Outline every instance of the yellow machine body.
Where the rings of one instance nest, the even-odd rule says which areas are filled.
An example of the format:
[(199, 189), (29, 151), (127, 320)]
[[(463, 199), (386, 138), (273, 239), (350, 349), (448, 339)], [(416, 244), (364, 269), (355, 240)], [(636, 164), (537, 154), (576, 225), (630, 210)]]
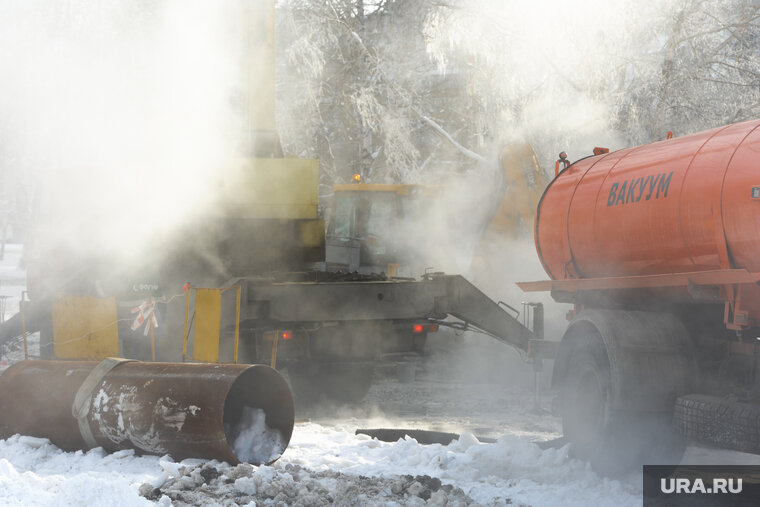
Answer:
[(224, 218), (259, 219), (317, 219), (318, 207), (318, 161), (314, 159), (286, 158), (252, 158), (238, 160), (233, 166), (224, 171), (225, 177), (220, 183), (219, 202), (218, 210)]
[(62, 359), (97, 359), (107, 357), (116, 357), (120, 356), (119, 339), (117, 324), (117, 310), (115, 298), (98, 298), (83, 296), (64, 295), (54, 299), (52, 305), (53, 339), (55, 357)]
[(441, 186), (426, 185), (418, 184), (372, 184), (355, 183), (351, 184), (337, 184), (332, 187), (335, 193), (354, 191), (352, 192), (374, 192), (387, 193), (392, 192), (400, 196), (406, 196), (417, 193), (423, 196), (431, 196), (436, 195), (440, 190)]
[(497, 210), (486, 229), (485, 235), (513, 236), (521, 230), (532, 232), (537, 206), (542, 194), (549, 181), (541, 169), (536, 155), (531, 145), (527, 143), (515, 143), (503, 150), (500, 157), (500, 164), (507, 185), (502, 199)]
[[(183, 359), (189, 359), (200, 362), (238, 362), (239, 327), (241, 296), (241, 287), (237, 285), (232, 287), (218, 288), (193, 288), (195, 299), (191, 317), (190, 312), (190, 291), (186, 296), (186, 307), (183, 348)], [(226, 340), (230, 327), (234, 316), (234, 333), (231, 340)], [(188, 340), (192, 337), (192, 354), (188, 356)], [(230, 358), (226, 345), (232, 344), (232, 354)]]

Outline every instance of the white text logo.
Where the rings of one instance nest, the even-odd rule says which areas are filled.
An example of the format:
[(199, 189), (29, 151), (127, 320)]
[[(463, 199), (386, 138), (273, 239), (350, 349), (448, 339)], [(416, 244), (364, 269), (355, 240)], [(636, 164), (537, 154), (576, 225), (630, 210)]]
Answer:
[(742, 490), (742, 478), (731, 479), (714, 478), (712, 482), (712, 487), (706, 487), (703, 480), (699, 478), (692, 480), (684, 478), (669, 478), (671, 479), (661, 478), (661, 491), (666, 494), (677, 493), (740, 493)]

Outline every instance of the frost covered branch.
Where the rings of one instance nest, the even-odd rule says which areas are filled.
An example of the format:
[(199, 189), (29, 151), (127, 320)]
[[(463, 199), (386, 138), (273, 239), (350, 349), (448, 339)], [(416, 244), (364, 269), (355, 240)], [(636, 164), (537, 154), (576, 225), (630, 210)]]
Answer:
[(424, 122), (450, 143), (465, 156), (474, 160), (481, 162), (485, 161), (484, 157), (463, 146), (459, 143), (444, 129), (437, 123), (414, 108), (414, 111), (420, 118)]

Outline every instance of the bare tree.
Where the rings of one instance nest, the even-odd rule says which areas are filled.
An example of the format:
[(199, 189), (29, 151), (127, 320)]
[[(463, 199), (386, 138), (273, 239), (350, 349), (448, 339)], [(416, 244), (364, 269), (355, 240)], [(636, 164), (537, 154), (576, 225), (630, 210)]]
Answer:
[(754, 118), (760, 115), (760, 7), (754, 0), (722, 0), (718, 1), (686, 0), (664, 25), (669, 27), (667, 38), (660, 52), (660, 64), (639, 69), (630, 80), (618, 105), (618, 127), (627, 133), (633, 142), (646, 142), (663, 138), (668, 130), (683, 134), (738, 121)]
[(426, 52), (423, 30), (428, 14), (441, 3), (430, 0), (393, 1), (389, 0), (376, 2), (347, 0), (323, 2), (301, 0), (287, 3), (281, 9), (278, 38), (286, 67), (282, 67), (278, 80), (280, 101), (278, 118), (286, 152), (320, 157), (324, 183), (346, 180), (355, 172), (362, 173), (366, 180), (380, 182), (414, 182), (422, 179), (422, 172), (434, 167), (439, 170), (458, 170), (478, 162), (481, 158), (470, 145), (467, 133), (472, 127), (466, 107), (461, 104), (455, 76), (444, 76)]
[(755, 0), (681, 0), (665, 3), (613, 2), (604, 13), (580, 3), (559, 4), (566, 16), (523, 3), (507, 3), (494, 0), (327, 1), (293, 0), (280, 3), (279, 42), (283, 65), (279, 77), (279, 119), (286, 152), (320, 158), (324, 184), (345, 180), (355, 171), (372, 181), (434, 181), (442, 174), (481, 168), (515, 137), (528, 140), (536, 148), (543, 166), (552, 166), (557, 151), (569, 149), (573, 158), (587, 154), (595, 144), (617, 147), (663, 139), (669, 129), (679, 135), (760, 115), (760, 54), (758, 16), (760, 8)]

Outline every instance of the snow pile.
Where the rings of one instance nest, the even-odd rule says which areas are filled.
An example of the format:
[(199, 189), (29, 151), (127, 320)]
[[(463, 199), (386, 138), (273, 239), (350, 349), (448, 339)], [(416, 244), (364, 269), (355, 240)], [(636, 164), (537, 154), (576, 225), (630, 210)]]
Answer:
[(595, 505), (641, 505), (641, 476), (637, 472), (624, 481), (611, 480), (599, 477), (588, 464), (568, 457), (566, 448), (542, 450), (536, 445), (510, 435), (501, 436), (495, 444), (482, 444), (473, 436), (468, 433), (445, 447), (439, 444), (424, 446), (409, 438), (392, 443), (381, 442), (364, 435), (352, 435), (347, 432), (311, 423), (297, 425), (287, 453), (281, 458), (280, 463), (307, 466), (317, 471), (339, 471), (352, 474), (386, 477), (399, 475), (430, 476), (461, 489), (475, 501), (484, 505), (497, 505), (507, 497), (517, 504), (578, 506)]
[(193, 467), (182, 467), (180, 475), (171, 478), (158, 488), (146, 483), (139, 488), (142, 495), (151, 500), (170, 499), (174, 505), (205, 505), (211, 503), (219, 505), (254, 505), (266, 504), (300, 506), (354, 505), (370, 506), (377, 505), (399, 505), (467, 506), (475, 504), (461, 489), (443, 484), (438, 479), (427, 476), (409, 476), (382, 478), (351, 475), (332, 471), (313, 472), (297, 465), (276, 463), (272, 466), (254, 467), (245, 463), (234, 467), (213, 462)]
[(535, 445), (511, 436), (502, 436), (496, 444), (481, 444), (469, 433), (447, 446), (437, 445), (423, 446), (408, 438), (390, 444), (313, 423), (297, 424), (293, 442), (281, 459), (271, 466), (231, 465), (214, 461), (188, 460), (176, 463), (169, 457), (135, 456), (132, 450), (107, 454), (100, 448), (85, 452), (64, 453), (45, 439), (16, 436), (0, 442), (0, 505), (87, 505), (104, 504), (138, 506), (157, 500), (161, 505), (221, 505), (276, 504), (280, 502), (290, 505), (504, 505), (508, 504), (580, 506), (593, 505), (641, 505), (641, 475), (635, 474), (626, 482), (600, 478), (584, 463), (569, 459), (564, 449), (542, 450)]
[(151, 504), (139, 496), (136, 485), (148, 481), (165, 481), (160, 464), (160, 458), (147, 456), (135, 457), (133, 451), (122, 451), (107, 455), (101, 447), (85, 452), (79, 451), (71, 453), (63, 452), (46, 439), (16, 435), (0, 442), (0, 505), (11, 506), (117, 505), (124, 506), (143, 506)]
[(270, 428), (265, 424), (266, 414), (262, 409), (249, 407), (243, 407), (241, 419), (232, 430), (233, 449), (236, 457), (242, 462), (250, 463), (256, 465), (270, 463), (280, 457), (285, 449), (282, 440), (282, 436), (279, 430)]

